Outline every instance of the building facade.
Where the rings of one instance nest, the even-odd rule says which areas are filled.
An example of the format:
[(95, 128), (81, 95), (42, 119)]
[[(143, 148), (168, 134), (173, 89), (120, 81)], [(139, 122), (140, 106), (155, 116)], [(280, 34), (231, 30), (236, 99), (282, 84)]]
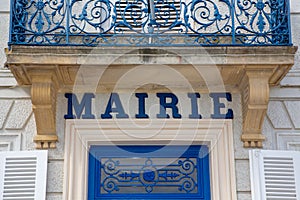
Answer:
[[(1, 165), (0, 195), (4, 199), (28, 196), (37, 199), (57, 200), (62, 199), (190, 199), (238, 200), (281, 199), (300, 199), (299, 166), (300, 130), (300, 54), (296, 47), (300, 42), (300, 3), (296, 0), (291, 0), (287, 18), (290, 22), (292, 43), (287, 32), (277, 30), (290, 30), (282, 25), (275, 25), (265, 38), (273, 38), (271, 43), (257, 39), (250, 33), (229, 30), (249, 16), (257, 16), (249, 26), (255, 26), (253, 33), (262, 32), (274, 21), (274, 9), (285, 15), (286, 10), (277, 9), (282, 5), (289, 6), (287, 1), (267, 1), (254, 0), (249, 2), (258, 13), (247, 11), (248, 1), (244, 1), (243, 16), (238, 13), (240, 1), (198, 1), (198, 5), (154, 1), (154, 4), (144, 2), (70, 1), (35, 1), (31, 4), (17, 0), (12, 4), (8, 1), (0, 5), (0, 44), (3, 50), (0, 55), (1, 74), (0, 83), (0, 129)], [(184, 13), (194, 7), (211, 9), (219, 31), (215, 31), (210, 25), (205, 28), (201, 21), (188, 18), (192, 14), (201, 16), (201, 10), (194, 9), (194, 13)], [(190, 35), (188, 39), (180, 31), (182, 26), (199, 33), (204, 30), (218, 33), (197, 39)], [(6, 180), (23, 171), (35, 177), (33, 182), (25, 178), (19, 187)], [(96, 21), (90, 20), (88, 11), (98, 6), (102, 7), (102, 13), (113, 6), (110, 15), (97, 17), (98, 13), (90, 13)], [(157, 12), (173, 11), (178, 18), (167, 19)], [(9, 167), (33, 165), (33, 172), (20, 167), (15, 170)], [(242, 38), (247, 35), (253, 39), (252, 43)], [(170, 32), (165, 36), (154, 31)], [(226, 11), (237, 18), (233, 19), (227, 16)], [(15, 16), (10, 18), (10, 5)], [(182, 7), (186, 8), (185, 12), (177, 13)], [(210, 18), (202, 18), (208, 25)], [(67, 25), (71, 31), (64, 32)], [(110, 25), (113, 21), (115, 30)]]

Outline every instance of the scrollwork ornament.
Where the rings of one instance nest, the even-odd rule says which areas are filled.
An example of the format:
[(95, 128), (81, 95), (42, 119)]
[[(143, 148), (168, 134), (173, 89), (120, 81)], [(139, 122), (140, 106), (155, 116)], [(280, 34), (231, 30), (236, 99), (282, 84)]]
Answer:
[(30, 2), (21, 0), (16, 0), (15, 8), (14, 10), (15, 14), (13, 18), (13, 36), (12, 41), (18, 41), (24, 43), (24, 42), (38, 44), (60, 44), (60, 42), (64, 41), (65, 35), (66, 33), (65, 28), (62, 24), (65, 16), (64, 0), (31, 0)]
[(180, 166), (181, 164), (182, 172), (182, 173), (188, 175), (193, 173), (195, 169), (195, 165), (192, 161), (187, 159), (188, 160), (181, 161), (183, 160), (179, 160), (178, 163)]
[(114, 161), (110, 159), (110, 160), (105, 161), (103, 165), (102, 166), (104, 170), (104, 172), (108, 175), (113, 175), (118, 173), (120, 171), (117, 168), (117, 167), (119, 163), (118, 161)]
[[(99, 33), (103, 34), (109, 32), (113, 27), (110, 25), (115, 23), (115, 16), (113, 10), (114, 10), (114, 6), (111, 1), (107, 0), (89, 0), (84, 2), (76, 0), (73, 0), (70, 6), (71, 20), (72, 23), (69, 30), (74, 34), (86, 33), (86, 34), (90, 33), (91, 34)], [(82, 12), (78, 12), (79, 9)]]
[(201, 34), (209, 33), (213, 34), (214, 33), (222, 33), (225, 27), (232, 27), (229, 24), (231, 18), (230, 14), (231, 10), (231, 6), (230, 2), (226, 0), (214, 1), (195, 0), (187, 5), (188, 9), (185, 10), (189, 13), (185, 13), (186, 16), (190, 16), (190, 18), (185, 18), (185, 23), (188, 25), (189, 29), (196, 33)]
[(179, 190), (182, 190), (186, 192), (187, 193), (189, 193), (195, 189), (196, 187), (195, 181), (191, 178), (185, 178), (182, 180), (182, 184), (179, 188)]
[(245, 1), (237, 0), (237, 9), (235, 10), (237, 22), (236, 31), (235, 31), (238, 36), (238, 40), (244, 44), (258, 44), (262, 45), (267, 44), (279, 44), (279, 42), (287, 42), (288, 40), (287, 32), (283, 31), (287, 29), (287, 18), (284, 4), (282, 0), (276, 0), (278, 1), (270, 0), (243, 0)]
[(117, 186), (118, 180), (115, 178), (111, 177), (107, 177), (104, 181), (103, 184), (103, 188), (107, 193), (111, 193), (115, 191), (119, 191), (119, 189), (118, 184)]

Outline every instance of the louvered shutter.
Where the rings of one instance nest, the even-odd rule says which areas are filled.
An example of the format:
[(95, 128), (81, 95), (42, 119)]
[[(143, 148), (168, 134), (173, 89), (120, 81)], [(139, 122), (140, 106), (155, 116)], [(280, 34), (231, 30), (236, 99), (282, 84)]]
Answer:
[(142, 16), (144, 16), (142, 10), (146, 8), (143, 7), (145, 6), (142, 1), (130, 0), (117, 0), (115, 4), (116, 14), (116, 23), (118, 26), (117, 31), (124, 32), (132, 32), (133, 30), (137, 32), (142, 32), (142, 29), (141, 24), (143, 23), (143, 19)]
[[(116, 22), (118, 25), (119, 31), (126, 33), (131, 33), (136, 32), (141, 33), (148, 31), (147, 27), (148, 26), (144, 24), (146, 19), (145, 20), (146, 15), (144, 9), (149, 9), (144, 6), (148, 6), (145, 2), (149, 3), (149, 1), (125, 0), (117, 0), (115, 6), (117, 18), (116, 16)], [(154, 33), (162, 33), (168, 31), (168, 32), (172, 31), (176, 33), (181, 30), (180, 25), (173, 27), (171, 31), (170, 28), (175, 22), (181, 20), (177, 17), (181, 17), (181, 0), (166, 0), (168, 1), (151, 0), (154, 4), (156, 12), (155, 13), (155, 19), (157, 24), (153, 26), (154, 30)], [(172, 3), (172, 7), (167, 6)], [(141, 27), (143, 23), (145, 27)], [(176, 8), (171, 10), (170, 8)], [(150, 19), (150, 15), (149, 17), (148, 21)], [(127, 25), (122, 25), (124, 23)]]
[(300, 152), (287, 151), (263, 150), (251, 150), (249, 155), (250, 163), (251, 182), (252, 198), (254, 200), (300, 200)]
[[(184, 19), (180, 19), (183, 17), (181, 13), (184, 11), (182, 10), (181, 9), (181, 1), (179, 0), (172, 0), (164, 1), (154, 0), (155, 4), (155, 7), (157, 11), (156, 14), (156, 24), (157, 22), (159, 27), (154, 26), (156, 27), (154, 28), (159, 28), (160, 32), (163, 32), (168, 31), (168, 33), (179, 33), (177, 32), (182, 30), (181, 29), (180, 25), (174, 26), (174, 23)], [(165, 13), (169, 13), (170, 16), (165, 16)], [(168, 4), (171, 4), (172, 6), (173, 7), (169, 7)], [(171, 26), (173, 26), (171, 31), (170, 28)], [(174, 9), (169, 9), (171, 8), (176, 8)], [(167, 21), (166, 19), (167, 17)]]
[(44, 200), (46, 195), (46, 186), (47, 164), (47, 151), (14, 151), (10, 152), (0, 152), (0, 200)]

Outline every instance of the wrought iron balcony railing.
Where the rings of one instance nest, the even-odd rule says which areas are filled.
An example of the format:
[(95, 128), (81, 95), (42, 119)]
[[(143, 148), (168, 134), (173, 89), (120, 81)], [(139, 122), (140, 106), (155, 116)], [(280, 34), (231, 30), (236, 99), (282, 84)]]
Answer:
[(10, 44), (27, 45), (69, 45), (92, 46), (207, 46), (237, 45), (243, 46), (260, 45), (291, 45), (289, 1), (285, 0), (11, 0)]

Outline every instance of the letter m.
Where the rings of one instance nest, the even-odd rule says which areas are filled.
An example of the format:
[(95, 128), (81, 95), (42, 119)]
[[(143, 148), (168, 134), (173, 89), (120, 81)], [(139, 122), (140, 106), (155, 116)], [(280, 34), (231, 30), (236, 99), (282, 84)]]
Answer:
[[(93, 98), (95, 97), (93, 93), (84, 93), (84, 94), (80, 103), (79, 103), (76, 95), (72, 93), (66, 93), (65, 96), (68, 100), (68, 110), (66, 115), (64, 115), (64, 118), (67, 119), (81, 119), (79, 118), (86, 119), (94, 119), (95, 117), (91, 112), (92, 97)], [(73, 107), (75, 112), (76, 115), (73, 115)], [(82, 116), (83, 111), (85, 111), (83, 115)]]

